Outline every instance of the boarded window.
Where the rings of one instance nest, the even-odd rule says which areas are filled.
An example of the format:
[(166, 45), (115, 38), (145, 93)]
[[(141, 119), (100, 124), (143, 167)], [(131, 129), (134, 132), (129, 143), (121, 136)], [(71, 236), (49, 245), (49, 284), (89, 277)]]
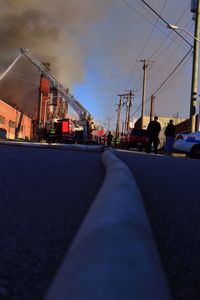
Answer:
[(10, 119), (9, 122), (9, 127), (11, 128), (15, 128), (15, 122), (11, 121)]
[(5, 117), (4, 117), (0, 115), (0, 124), (5, 124)]

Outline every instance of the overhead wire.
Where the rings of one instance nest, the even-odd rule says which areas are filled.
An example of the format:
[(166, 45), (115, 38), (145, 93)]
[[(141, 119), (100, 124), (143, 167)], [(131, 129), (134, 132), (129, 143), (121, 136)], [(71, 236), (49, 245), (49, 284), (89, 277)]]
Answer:
[[(187, 53), (181, 60), (173, 70), (168, 76), (152, 94), (152, 95), (156, 95), (165, 84), (171, 77), (176, 71), (179, 67), (186, 59), (188, 57), (192, 50), (192, 47)], [(136, 113), (142, 105), (143, 104), (140, 104), (137, 109), (131, 116), (135, 115)], [(150, 97), (146, 99), (145, 102), (146, 103), (150, 101), (151, 97)]]
[[(171, 77), (176, 71), (179, 67), (186, 59), (191, 52), (192, 48), (193, 48), (192, 44), (187, 41), (181, 34), (174, 30), (178, 36), (182, 38), (190, 47), (190, 49), (187, 53), (181, 60), (178, 64), (168, 76), (161, 84), (156, 90), (153, 94), (157, 94), (160, 90), (168, 81)], [(155, 14), (167, 25), (169, 25), (169, 23), (149, 5), (146, 1), (142, 0), (139, 1), (141, 1)], [(120, 0), (123, 2), (132, 9), (136, 12), (138, 13), (135, 8), (126, 1), (124, 0)], [(140, 109), (141, 105), (141, 103), (136, 110), (131, 116), (135, 115), (138, 110)], [(187, 6), (184, 10), (183, 15), (188, 7), (188, 4)], [(144, 102), (147, 102), (151, 99), (149, 98)], [(144, 19), (144, 16), (139, 13), (139, 15), (141, 15)], [(168, 38), (169, 38), (170, 34), (167, 34)], [(148, 21), (149, 23), (149, 20), (145, 18), (147, 22)], [(151, 25), (153, 25), (152, 22), (151, 23), (150, 21)], [(176, 39), (172, 41), (175, 42)], [(139, 2), (137, 0), (135, 1)], [(155, 26), (157, 29), (156, 25)], [(135, 63), (134, 66), (135, 68)], [(162, 31), (161, 29), (160, 31)]]
[(36, 81), (25, 79), (20, 78), (11, 76), (6, 76), (7, 78), (19, 80), (28, 82), (32, 84), (33, 82), (33, 84), (37, 84), (38, 86), (38, 81)]
[[(172, 46), (173, 42), (174, 41), (170, 42), (170, 44), (164, 49), (160, 52), (161, 53), (157, 55), (154, 59), (155, 60), (156, 60), (162, 55)], [(178, 51), (179, 46), (180, 48), (180, 43), (179, 45), (178, 43), (176, 48)], [(174, 39), (176, 40), (179, 38), (177, 37)], [(184, 35), (186, 35), (185, 33)]]
[[(168, 26), (171, 25), (160, 15), (158, 14), (160, 13), (158, 13), (144, 0), (139, 0), (141, 1), (153, 12)], [(177, 33), (176, 34), (180, 35), (178, 36), (180, 37), (189, 45), (192, 47), (194, 46), (186, 40), (179, 32), (172, 28), (173, 31)]]
[(31, 77), (33, 79), (38, 79), (38, 77), (33, 75), (30, 75), (19, 72), (13, 71), (11, 70), (10, 74), (11, 73), (12, 73), (20, 75), (27, 77)]
[(192, 50), (191, 48), (188, 52), (181, 60), (178, 64), (168, 76), (162, 83), (154, 92), (153, 95), (157, 94), (158, 92), (163, 86), (170, 78), (176, 71), (179, 67), (185, 60), (191, 52)]
[[(128, 1), (124, 0), (120, 0), (123, 2), (131, 9), (139, 15), (149, 23), (152, 25), (154, 25), (153, 22), (152, 22), (141, 13), (131, 5)], [(156, 17), (152, 14), (150, 15), (154, 18)]]
[[(177, 71), (176, 75), (177, 76), (177, 74), (181, 72), (189, 62), (192, 57), (192, 53), (191, 51), (190, 56), (186, 57), (189, 59), (183, 64), (182, 63), (182, 67), (178, 70), (180, 71)], [(162, 92), (165, 88), (166, 90), (166, 87), (171, 83), (169, 82), (163, 87)], [(175, 77), (176, 79), (175, 75), (174, 77), (173, 75), (174, 75), (176, 74), (172, 74), (172, 79)], [(161, 93), (160, 92), (160, 90), (159, 90), (157, 94)]]
[[(128, 2), (125, 0), (120, 0), (124, 3), (130, 8), (144, 19), (153, 26), (155, 24), (149, 20), (137, 10)], [(168, 34), (157, 26), (156, 25), (156, 29), (166, 36), (168, 36)], [(185, 41), (191, 46), (192, 46), (186, 39)], [(186, 47), (182, 46), (183, 49), (186, 49), (184, 48)], [(174, 30), (177, 34), (178, 32)], [(168, 38), (172, 40), (169, 36)], [(166, 20), (165, 22), (168, 24)], [(180, 34), (179, 35), (182, 37)]]
[[(172, 31), (170, 31), (168, 35), (168, 36), (165, 37), (161, 43), (154, 51), (150, 58), (151, 60), (154, 55), (155, 55), (165, 42), (172, 33)], [(178, 24), (183, 17), (187, 10), (190, 5), (190, 2), (189, 2), (182, 13), (178, 19), (175, 24)], [(173, 42), (175, 41), (171, 41), (170, 46)], [(157, 58), (158, 57), (154, 58), (156, 60)], [(139, 1), (141, 0), (137, 0), (135, 1)], [(176, 40), (178, 37), (175, 38), (175, 39)], [(163, 52), (164, 54), (164, 51)]]
[[(158, 21), (157, 21), (160, 17), (166, 24), (170, 24), (168, 22), (163, 19), (157, 12), (156, 14), (158, 18), (154, 24), (150, 21), (147, 19), (140, 13), (129, 3), (125, 0), (120, 0), (123, 2), (130, 8), (140, 15), (141, 16), (152, 25), (153, 25), (153, 27), (152, 31), (149, 36), (142, 50), (141, 52), (140, 50), (140, 56), (142, 51), (142, 54), (145, 48), (149, 41), (154, 29), (156, 28), (158, 29), (157, 25), (156, 27)], [(135, 61), (130, 75), (125, 89), (129, 86), (131, 78), (133, 77), (133, 75), (137, 61), (138, 57)], [(168, 38), (170, 39), (172, 40), (172, 43), (177, 41), (175, 40), (177, 39), (172, 39), (170, 37), (171, 32), (169, 35), (168, 33), (166, 37), (166, 39)], [(182, 14), (179, 18), (180, 19), (181, 19), (185, 12), (188, 7), (188, 4), (187, 6), (184, 10)], [(179, 34), (191, 47), (193, 46)], [(161, 14), (165, 6), (167, 1), (165, 1), (164, 5), (161, 11)], [(185, 49), (186, 50), (184, 46), (183, 48), (179, 42), (178, 46)], [(140, 78), (139, 76), (136, 82), (138, 83), (138, 82)], [(166, 33), (161, 30), (165, 35)], [(137, 1), (138, 4), (138, 0), (134, 0)], [(178, 19), (177, 23), (179, 21)]]
[[(139, 56), (136, 60), (133, 67), (132, 71), (129, 77), (128, 84), (127, 82), (126, 88), (128, 87), (134, 72), (133, 71), (138, 58), (141, 57), (149, 42), (152, 35), (159, 20), (159, 19), (158, 17), (153, 25), (152, 29), (146, 40), (146, 41), (141, 51), (140, 50), (140, 54)], [(160, 12), (160, 14), (162, 13), (165, 7), (168, 0), (165, 0), (165, 1)]]
[[(169, 54), (169, 55), (162, 64), (159, 69), (155, 71), (156, 72), (152, 74), (151, 77), (155, 77), (153, 76), (156, 75), (167, 65), (165, 64), (169, 64), (169, 60), (173, 58), (174, 55), (177, 51), (179, 47), (177, 45), (176, 48), (172, 51), (173, 52)], [(167, 50), (169, 48), (168, 46)], [(158, 57), (160, 57), (159, 55)]]
[[(154, 93), (154, 94), (158, 93), (158, 92), (165, 84), (175, 72), (179, 67), (185, 60), (187, 58), (193, 47), (185, 38), (176, 31), (175, 31), (189, 46), (190, 44), (190, 49), (187, 53), (179, 63), (168, 76), (157, 89)], [(139, 0), (141, 1), (157, 15), (166, 25), (169, 25), (169, 23), (162, 17), (150, 6), (146, 3), (147, 2), (143, 0)], [(132, 116), (138, 111), (141, 106), (140, 104), (136, 111), (132, 114)], [(146, 100), (146, 102), (150, 100), (150, 98)], [(186, 8), (184, 11), (185, 12)]]
[[(141, 53), (140, 51), (140, 55), (141, 57), (146, 47), (149, 42), (150, 39), (154, 31), (159, 20), (159, 18), (157, 18), (148, 37), (144, 45), (144, 48), (143, 46)], [(165, 0), (164, 4), (160, 12), (161, 15), (165, 7), (168, 0)]]

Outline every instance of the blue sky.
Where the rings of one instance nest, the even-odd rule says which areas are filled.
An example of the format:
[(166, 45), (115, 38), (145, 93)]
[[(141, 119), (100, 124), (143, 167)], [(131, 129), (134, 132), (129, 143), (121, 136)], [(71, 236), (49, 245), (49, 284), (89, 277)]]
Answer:
[[(142, 63), (135, 61), (146, 58), (155, 61), (149, 67), (148, 72), (147, 89), (146, 94), (148, 99), (158, 88), (188, 51), (190, 48), (182, 39), (178, 38), (175, 33), (169, 31), (164, 23), (159, 20), (153, 31), (153, 26), (148, 22), (144, 18), (155, 24), (157, 18), (150, 14), (143, 7), (139, 5), (139, 1), (126, 1), (141, 14), (138, 14), (122, 1), (117, 1), (112, 1), (112, 9), (107, 11), (102, 18), (92, 23), (88, 34), (82, 43), (84, 46), (89, 45), (88, 54), (85, 64), (85, 69), (86, 75), (83, 83), (73, 87), (73, 91), (85, 104), (92, 113), (100, 119), (105, 121), (109, 115), (115, 123), (116, 108), (115, 104), (118, 100), (117, 94), (123, 93), (128, 89), (133, 89), (135, 92), (135, 96), (132, 109), (132, 115), (138, 108), (138, 112), (134, 115), (139, 118), (141, 111), (140, 107), (141, 101), (143, 71), (142, 68)], [(164, 116), (172, 116), (178, 113), (179, 116), (186, 117), (189, 115), (191, 72), (192, 59), (190, 54), (188, 58), (156, 96), (155, 109), (156, 114)], [(181, 14), (183, 15), (178, 24), (185, 27), (192, 32), (194, 29), (194, 24), (190, 10), (190, 1), (155, 1), (147, 1), (159, 13), (165, 4), (162, 15), (169, 23), (176, 23)], [(147, 102), (145, 112), (149, 114), (149, 105)], [(186, 35), (186, 39), (193, 44), (193, 42), (190, 37)], [(177, 39), (173, 43), (171, 39)], [(154, 52), (156, 54), (151, 58)], [(160, 47), (156, 52), (154, 51)]]

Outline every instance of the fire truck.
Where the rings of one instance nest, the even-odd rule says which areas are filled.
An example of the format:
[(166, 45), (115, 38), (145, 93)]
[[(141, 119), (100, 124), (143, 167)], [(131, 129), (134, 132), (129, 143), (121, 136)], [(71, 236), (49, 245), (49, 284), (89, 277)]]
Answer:
[(50, 143), (67, 143), (88, 144), (98, 144), (99, 140), (98, 135), (94, 135), (93, 132), (94, 129), (92, 125), (88, 121), (87, 124), (88, 127), (87, 131), (88, 133), (87, 140), (84, 135), (84, 130), (85, 122), (80, 122), (80, 120), (74, 120), (67, 118), (63, 119), (54, 119), (54, 121), (46, 128), (46, 132), (44, 133), (43, 131), (43, 139)]
[[(67, 119), (55, 120), (54, 121), (52, 125), (51, 123), (51, 126), (47, 132), (46, 140), (47, 142), (62, 143), (75, 143), (75, 127), (73, 121), (73, 120), (66, 118)], [(52, 128), (54, 133), (55, 134), (51, 135)]]

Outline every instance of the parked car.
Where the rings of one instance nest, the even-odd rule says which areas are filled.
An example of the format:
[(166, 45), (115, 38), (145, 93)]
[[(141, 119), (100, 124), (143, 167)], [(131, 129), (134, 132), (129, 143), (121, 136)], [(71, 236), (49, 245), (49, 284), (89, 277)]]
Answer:
[(143, 129), (138, 129), (132, 128), (134, 129), (130, 129), (127, 135), (127, 149), (132, 148), (136, 148), (140, 150), (141, 152), (144, 148), (146, 151), (149, 141), (149, 134), (147, 130)]
[(187, 134), (178, 134), (176, 137), (176, 139), (173, 146), (173, 151), (178, 152), (184, 153), (191, 157), (192, 158), (200, 158), (200, 131), (196, 132)]

